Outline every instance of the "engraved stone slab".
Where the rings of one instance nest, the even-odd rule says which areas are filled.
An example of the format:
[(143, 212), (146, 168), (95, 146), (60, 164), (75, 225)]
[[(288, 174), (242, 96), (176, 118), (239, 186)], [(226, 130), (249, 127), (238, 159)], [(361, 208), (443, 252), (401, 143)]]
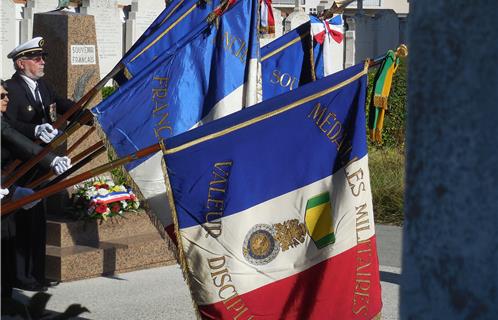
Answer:
[(93, 15), (95, 18), (95, 26), (97, 37), (97, 41), (100, 69), (100, 78), (105, 77), (119, 61), (123, 54), (123, 32), (122, 11), (118, 6), (116, 0), (83, 0), (80, 12), (84, 14)]
[(0, 3), (0, 69), (0, 76), (2, 79), (6, 79), (10, 78), (14, 71), (12, 60), (7, 58), (8, 53), (14, 48), (16, 47), (16, 38), (17, 34), (16, 27), (16, 8), (14, 2), (11, 0), (2, 0)]
[(129, 13), (128, 19), (126, 22), (126, 49), (128, 50), (133, 44), (143, 33), (161, 12), (165, 9), (165, 4), (164, 0), (133, 0), (131, 3), (131, 10)]

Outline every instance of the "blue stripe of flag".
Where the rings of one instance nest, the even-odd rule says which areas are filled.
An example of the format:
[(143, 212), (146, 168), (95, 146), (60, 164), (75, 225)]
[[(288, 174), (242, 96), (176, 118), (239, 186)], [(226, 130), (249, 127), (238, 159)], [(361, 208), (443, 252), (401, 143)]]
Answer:
[[(181, 229), (206, 223), (206, 214), (210, 211), (208, 198), (217, 196), (223, 200), (223, 217), (226, 217), (329, 176), (342, 167), (346, 162), (355, 157), (362, 158), (366, 153), (365, 112), (366, 74), (342, 88), (286, 111), (219, 137), (195, 144), (183, 150), (166, 154), (165, 159), (176, 208)], [(363, 71), (364, 65), (357, 65), (318, 81), (308, 84), (289, 93), (264, 102), (165, 141), (166, 151), (237, 126), (247, 121), (261, 117), (290, 104), (328, 89), (347, 80)], [(323, 129), (331, 128), (332, 124), (327, 124), (321, 127), (310, 118), (310, 113), (318, 103), (329, 111), (334, 113), (336, 117), (348, 130), (352, 144), (352, 151), (339, 159), (336, 145), (330, 141)], [(214, 193), (209, 187), (220, 173), (216, 168), (216, 163), (231, 162), (230, 166), (221, 167), (228, 176), (226, 187), (221, 183), (215, 184), (218, 188), (223, 188), (224, 192)]]

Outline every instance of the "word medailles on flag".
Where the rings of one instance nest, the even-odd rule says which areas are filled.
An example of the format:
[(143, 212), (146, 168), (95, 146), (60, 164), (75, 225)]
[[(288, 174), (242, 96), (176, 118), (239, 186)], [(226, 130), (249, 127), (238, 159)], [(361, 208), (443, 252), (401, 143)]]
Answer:
[[(159, 56), (142, 71), (118, 88), (113, 94), (92, 110), (100, 126), (117, 155), (121, 157), (154, 144), (163, 139), (176, 135), (208, 121), (228, 114), (255, 103), (257, 99), (256, 87), (259, 49), (257, 34), (257, 1), (240, 0), (233, 3), (219, 19), (219, 23), (211, 24), (202, 19), (189, 35), (175, 44), (176, 51)], [(126, 169), (146, 200), (148, 205), (164, 226), (171, 224), (161, 161), (163, 155), (159, 153), (127, 164)]]
[(202, 317), (208, 319), (373, 319), (379, 315), (382, 305), (366, 141), (365, 103), (368, 63), (350, 68), (172, 138), (165, 140), (163, 150), (176, 223), (181, 262), (194, 300)]

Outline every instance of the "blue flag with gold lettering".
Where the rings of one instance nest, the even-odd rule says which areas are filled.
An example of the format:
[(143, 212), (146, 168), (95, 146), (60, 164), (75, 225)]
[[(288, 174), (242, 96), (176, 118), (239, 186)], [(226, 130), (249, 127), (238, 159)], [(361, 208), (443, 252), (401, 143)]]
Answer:
[(307, 22), (278, 38), (261, 48), (261, 67), (262, 79), (263, 101), (275, 96), (289, 91), (295, 89), (299, 86), (310, 82), (314, 80), (313, 56), (312, 41), (310, 31), (310, 23)]
[(382, 308), (381, 291), (367, 153), (365, 107), (368, 64), (364, 63), (302, 86), (292, 91), (166, 140), (163, 151), (170, 189), (170, 201), (174, 203), (180, 261), (193, 298), (203, 319), (277, 319), (308, 320), (339, 319), (343, 320), (378, 319)]
[(169, 5), (154, 22), (144, 34), (132, 47), (119, 62), (125, 68), (114, 78), (121, 85), (129, 79), (135, 76), (142, 71), (156, 59), (173, 54), (182, 43), (189, 39), (201, 29), (209, 14), (213, 12), (220, 4), (220, 0), (207, 1), (191, 0), (176, 0)]
[[(204, 20), (199, 21), (189, 34), (189, 38), (176, 45), (176, 50), (170, 55), (159, 56), (142, 71), (122, 86), (109, 97), (92, 110), (108, 141), (120, 157), (155, 144), (160, 140), (176, 135), (208, 121), (228, 114), (255, 103), (257, 99), (256, 85), (259, 51), (259, 44), (257, 36), (257, 1), (247, 0), (239, 0), (229, 7), (224, 14), (219, 17), (218, 23), (209, 24)], [(135, 161), (125, 166), (153, 210), (166, 227), (171, 221), (167, 215), (164, 182), (161, 165), (161, 158), (159, 154)]]

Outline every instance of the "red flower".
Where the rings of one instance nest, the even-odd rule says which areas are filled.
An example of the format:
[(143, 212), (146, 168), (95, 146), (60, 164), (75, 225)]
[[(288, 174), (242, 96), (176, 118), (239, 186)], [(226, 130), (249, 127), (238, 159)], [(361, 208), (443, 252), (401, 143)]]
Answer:
[(121, 208), (119, 204), (116, 203), (112, 205), (111, 210), (112, 212), (117, 213), (119, 212)]
[(96, 186), (97, 189), (101, 189), (102, 188), (107, 190), (109, 189), (109, 185), (107, 184), (100, 184)]
[(96, 208), (95, 210), (98, 214), (102, 214), (106, 212), (107, 210), (107, 206), (103, 204), (99, 204)]
[(135, 195), (134, 194), (130, 194), (130, 198), (133, 202), (134, 201), (137, 199)]

